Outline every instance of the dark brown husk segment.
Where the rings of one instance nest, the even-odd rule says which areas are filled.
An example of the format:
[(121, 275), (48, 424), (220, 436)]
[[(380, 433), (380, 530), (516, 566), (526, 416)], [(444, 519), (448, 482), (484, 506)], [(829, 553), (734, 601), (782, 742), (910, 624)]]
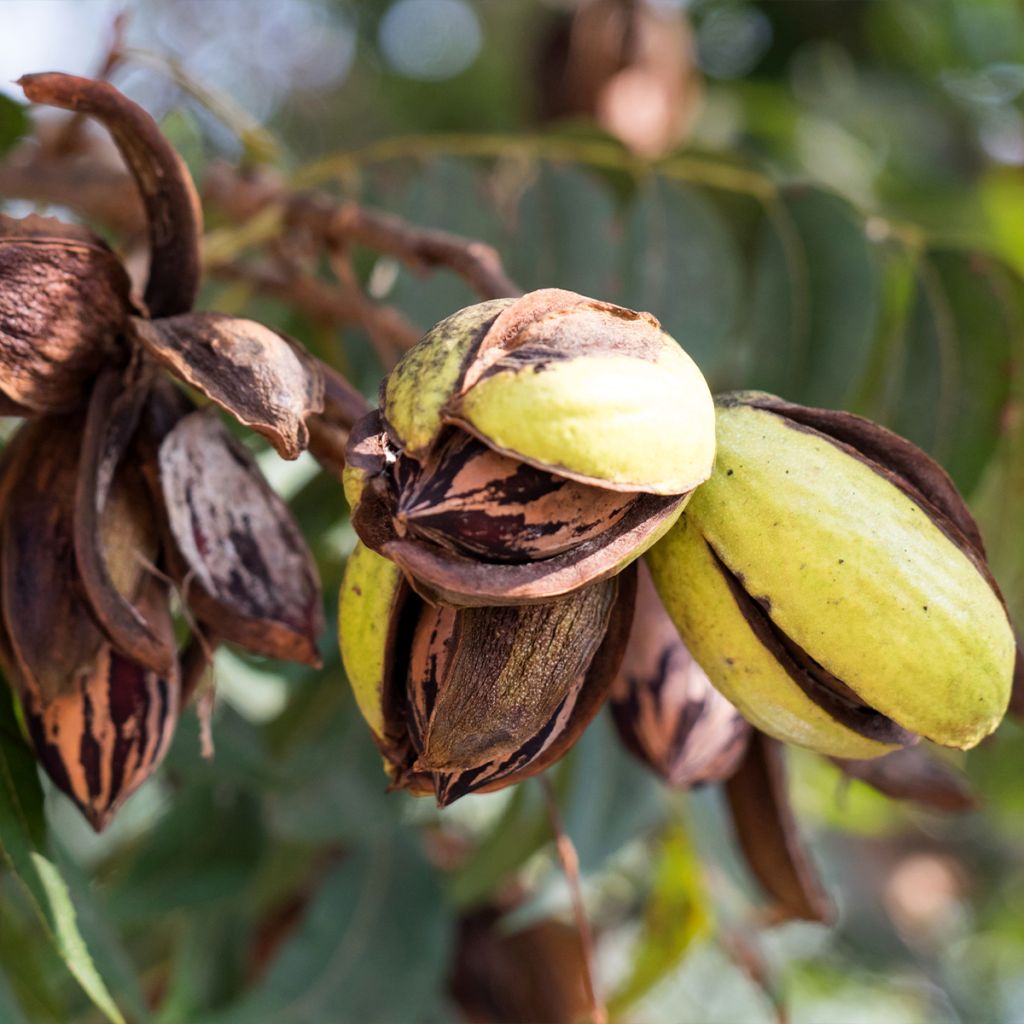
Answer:
[[(488, 647), (506, 649), (487, 632), (493, 613), (513, 624), (518, 617), (542, 632), (550, 627), (541, 610), (508, 608), (431, 611), (411, 588), (403, 583), (392, 618), (394, 642), (388, 645), (393, 655), (385, 669), (382, 704), (386, 736), (377, 741), (387, 761), (394, 786), (420, 793), (434, 793), (442, 806), (468, 793), (493, 791), (538, 774), (561, 758), (573, 745), (601, 707), (619, 667), (631, 627), (636, 588), (636, 569), (631, 567), (597, 588), (607, 594), (585, 602), (590, 605), (589, 628), (602, 627), (595, 644), (593, 635), (583, 647), (577, 638), (573, 642), (581, 662), (587, 660), (587, 647), (594, 649), (582, 677), (562, 678), (551, 713), (533, 734), (522, 743), (522, 734), (511, 728), (498, 759), (454, 771), (426, 770), (420, 761), (424, 737), (438, 698), (430, 679), (417, 680), (411, 702), (406, 691), (414, 656), (414, 636), (425, 615), (431, 626), (453, 627), (467, 647), (482, 645), (481, 651), (464, 650), (455, 657), (465, 666), (485, 661)], [(531, 658), (530, 650), (509, 647), (505, 653), (514, 658)], [(431, 646), (429, 635), (420, 640), (420, 654)], [(557, 664), (540, 673), (540, 680), (557, 672)], [(454, 617), (470, 615), (469, 625), (454, 622)], [(518, 728), (526, 730), (536, 723), (518, 722)], [(546, 653), (538, 650), (531, 654), (536, 658)], [(452, 696), (458, 701), (458, 690), (452, 689)]]

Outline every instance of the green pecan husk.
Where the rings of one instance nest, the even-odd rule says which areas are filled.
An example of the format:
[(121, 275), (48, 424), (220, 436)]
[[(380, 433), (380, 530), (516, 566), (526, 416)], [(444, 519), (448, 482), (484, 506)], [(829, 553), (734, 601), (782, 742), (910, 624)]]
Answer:
[(667, 530), (693, 490), (710, 472), (714, 451), (713, 408), (707, 386), (697, 367), (651, 316), (556, 289), (544, 289), (518, 299), (494, 300), (463, 309), (431, 329), (381, 385), (381, 407), (357, 424), (349, 440), (345, 481), (355, 528), (363, 542), (400, 565), (420, 594), (458, 606), (539, 603), (618, 573)]
[(977, 527), (947, 474), (921, 450), (886, 429), (852, 414), (800, 407), (761, 393), (736, 393), (717, 399), (718, 454), (715, 470), (673, 530), (648, 555), (656, 587), (685, 642), (715, 684), (757, 728), (777, 738), (839, 757), (867, 759), (913, 743), (922, 736), (946, 746), (970, 748), (996, 728), (1008, 704), (1016, 658), (1015, 639), (1001, 595), (988, 567)]

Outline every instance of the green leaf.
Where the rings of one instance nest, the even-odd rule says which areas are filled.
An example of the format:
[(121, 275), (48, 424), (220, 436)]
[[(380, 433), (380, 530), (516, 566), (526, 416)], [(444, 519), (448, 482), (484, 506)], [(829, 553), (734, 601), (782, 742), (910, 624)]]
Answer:
[(29, 127), (29, 120), (25, 106), (0, 93), (0, 156), (4, 155), (25, 135)]
[(802, 364), (790, 380), (784, 395), (794, 401), (829, 407), (845, 407), (868, 366), (879, 325), (882, 296), (882, 276), (877, 250), (866, 234), (863, 218), (847, 201), (830, 192), (810, 186), (786, 189), (780, 196), (779, 212), (789, 218), (792, 231), (786, 236), (795, 253), (791, 268), (805, 283), (809, 306), (802, 322), (808, 332)]
[(51, 839), (57, 865), (68, 887), (77, 910), (79, 928), (98, 968), (133, 1022), (144, 1022), (150, 1019), (140, 978), (129, 954), (112, 924), (104, 902), (91, 885), (91, 881), (67, 850)]
[(515, 211), (515, 232), (502, 249), (508, 273), (524, 291), (547, 287), (558, 287), (601, 298), (611, 296), (617, 252), (613, 204), (608, 190), (592, 174), (576, 168), (556, 166), (543, 162), (539, 166), (536, 178), (521, 196)]
[(995, 449), (1010, 391), (1012, 346), (1021, 326), (1014, 291), (1016, 280), (1001, 264), (981, 254), (948, 249), (927, 252), (920, 261), (916, 295), (907, 334), (897, 410), (889, 425), (930, 452), (946, 467), (962, 490), (969, 493), (976, 485)]
[(766, 211), (754, 240), (746, 323), (743, 338), (748, 353), (742, 377), (745, 386), (781, 395), (791, 393), (807, 362), (809, 299), (804, 252), (794, 224), (782, 205), (773, 201)]
[(141, 921), (175, 910), (192, 910), (228, 905), (243, 893), (255, 874), (265, 839), (256, 796), (236, 790), (228, 782), (218, 786), (213, 783), (179, 790), (169, 812), (141, 843), (134, 860), (108, 898), (110, 912), (119, 923)]
[[(380, 755), (373, 743), (369, 731), (347, 691), (342, 706), (321, 717), (315, 732), (305, 735), (301, 744), (294, 747), (282, 764), (283, 781), (267, 794), (268, 819), (271, 828), (279, 837), (306, 842), (348, 842), (381, 838), (394, 833), (399, 827), (399, 816), (412, 798), (406, 794), (389, 794)], [(330, 771), (323, 771), (323, 765), (331, 765)]]
[(332, 869), (312, 896), (306, 916), (273, 961), (265, 978), (233, 1009), (204, 1020), (204, 1024), (248, 1024), (272, 1020), (277, 1024), (318, 1024), (328, 1020), (337, 1024), (360, 1024), (365, 1021), (416, 1021), (435, 1015), (437, 995), (442, 989), (449, 964), (451, 917), (444, 907), (437, 877), (420, 852), (408, 840), (397, 838), (391, 841), (350, 851), (341, 863)]
[(677, 966), (693, 942), (710, 931), (712, 920), (702, 882), (700, 865), (683, 828), (672, 824), (660, 839), (655, 861), (653, 881), (645, 909), (641, 934), (634, 953), (630, 973), (609, 1000), (609, 1009), (613, 1016), (620, 1014), (648, 992)]
[(664, 327), (697, 362), (715, 390), (734, 375), (738, 350), (733, 342), (741, 303), (741, 258), (736, 242), (715, 206), (697, 189), (658, 178), (651, 181), (638, 195), (628, 211), (621, 251), (621, 291), (617, 300), (632, 308), (654, 312)]
[(576, 848), (582, 872), (595, 872), (628, 843), (648, 833), (662, 822), (665, 812), (664, 791), (654, 774), (644, 765), (625, 751), (611, 721), (610, 713), (606, 711), (598, 716), (569, 755), (562, 770), (567, 773), (567, 780), (558, 782), (564, 796), (561, 800), (565, 828)]
[(7, 1024), (29, 1024), (28, 1018), (21, 1011), (7, 978), (0, 974), (0, 1019)]
[[(418, 225), (463, 235), (471, 239), (497, 244), (503, 232), (493, 205), (484, 193), (484, 177), (474, 165), (464, 160), (437, 159), (429, 162), (410, 182), (404, 193), (387, 208)], [(456, 310), (481, 300), (466, 283), (450, 270), (440, 268), (419, 274), (402, 267), (392, 292), (384, 298), (399, 307), (424, 331)]]
[(0, 852), (25, 889), (49, 937), (63, 961), (98, 1009), (112, 1022), (123, 1024), (123, 1018), (93, 962), (78, 927), (75, 910), (66, 884), (53, 862), (45, 856), (41, 790), (33, 758), (18, 732), (11, 695), (0, 696)]

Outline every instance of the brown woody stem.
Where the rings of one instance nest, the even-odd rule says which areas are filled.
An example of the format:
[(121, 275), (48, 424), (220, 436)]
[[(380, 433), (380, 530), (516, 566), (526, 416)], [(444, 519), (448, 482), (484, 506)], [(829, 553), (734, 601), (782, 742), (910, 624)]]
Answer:
[(233, 220), (246, 222), (255, 214), (270, 206), (282, 206), (287, 224), (301, 228), (329, 248), (352, 242), (392, 256), (418, 272), (445, 266), (460, 276), (484, 299), (518, 296), (522, 291), (505, 273), (499, 254), (488, 244), (442, 231), (418, 227), (390, 214), (369, 209), (353, 202), (339, 202), (324, 192), (291, 192), (284, 186), (266, 178), (244, 177), (225, 165), (217, 165), (204, 181), (204, 196), (217, 203)]
[(183, 709), (195, 695), (197, 689), (213, 660), (213, 656), (219, 644), (219, 637), (211, 630), (204, 627), (205, 631), (202, 635), (197, 630), (193, 632), (181, 656), (181, 686), (180, 705)]
[(151, 315), (158, 318), (190, 311), (199, 285), (202, 215), (198, 197), (187, 168), (167, 139), (161, 133), (153, 117), (107, 82), (58, 73), (25, 75), (18, 81), (30, 101), (91, 115), (107, 128), (131, 171), (146, 208), (150, 245), (150, 268), (144, 296)]
[(574, 916), (586, 969), (584, 977), (592, 1024), (607, 1024), (607, 1009), (598, 996), (593, 937), (583, 898), (577, 853), (571, 839), (566, 832), (555, 792), (546, 772), (538, 778), (543, 789), (547, 813), (555, 839), (558, 857), (570, 891)]

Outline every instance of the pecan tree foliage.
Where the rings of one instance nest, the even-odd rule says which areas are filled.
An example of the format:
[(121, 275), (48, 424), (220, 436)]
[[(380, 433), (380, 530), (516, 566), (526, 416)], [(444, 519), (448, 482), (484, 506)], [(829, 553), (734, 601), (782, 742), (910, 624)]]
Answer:
[[(796, 620), (791, 635), (770, 625), (771, 602), (756, 582), (759, 551), (734, 555), (707, 510), (736, 483), (723, 465), (682, 514), (689, 497), (711, 472), (711, 450), (680, 416), (705, 384), (652, 317), (549, 288), (521, 298), (493, 249), (440, 232), (419, 230), (391, 216), (219, 169), (207, 188), (240, 221), (272, 209), (281, 230), (313, 239), (333, 265), (340, 290), (328, 292), (281, 269), (213, 265), (308, 308), (363, 324), (389, 372), (377, 410), (293, 338), (255, 321), (192, 309), (200, 279), (201, 208), (187, 169), (148, 115), (104, 82), (46, 73), (21, 80), (29, 100), (94, 116), (110, 131), (136, 184), (148, 238), (148, 271), (140, 295), (119, 256), (91, 230), (46, 218), (0, 219), (0, 381), (5, 413), (25, 420), (5, 450), (0, 485), (2, 657), (35, 758), (98, 830), (158, 766), (218, 644), (314, 665), (324, 622), (316, 564), (295, 522), (217, 410), (261, 435), (287, 460), (308, 448), (345, 486), (360, 542), (350, 560), (343, 597), (355, 611), (341, 624), (347, 671), (394, 787), (434, 795), (443, 806), (470, 792), (502, 788), (541, 772), (565, 754), (608, 700), (623, 745), (671, 787), (723, 786), (739, 845), (767, 897), (766, 919), (833, 920), (834, 909), (802, 844), (786, 791), (783, 739), (812, 746), (888, 796), (946, 810), (969, 810), (976, 801), (960, 774), (913, 743), (932, 722), (902, 723), (906, 701), (879, 711), (877, 695), (827, 671)], [(737, 406), (779, 416), (803, 445), (824, 445), (871, 467), (890, 502), (912, 493), (944, 539), (958, 547), (987, 611), (1003, 614), (976, 527), (945, 474), (910, 445), (855, 418), (748, 395), (719, 402), (718, 422)], [(632, 447), (643, 469), (631, 478), (593, 469), (610, 451), (545, 452), (527, 422), (493, 420), (505, 394), (534, 407), (558, 373), (587, 375), (593, 355), (617, 358), (616, 374), (637, 373), (640, 406), (664, 398), (653, 429)], [(347, 248), (354, 240), (418, 268), (448, 265), (487, 300), (438, 325), (401, 361), (419, 334), (397, 311), (370, 302), (354, 281)], [(719, 664), (712, 642), (723, 627), (742, 635), (751, 658), (779, 685), (756, 706), (746, 708), (725, 671), (710, 679), (701, 666)], [(819, 744), (778, 726), (794, 699), (805, 719), (825, 722)], [(598, 409), (604, 424), (635, 420), (639, 409), (623, 402)], [(769, 479), (750, 502), (759, 506), (785, 490)], [(635, 558), (671, 530), (652, 557), (656, 579)], [(971, 743), (999, 719), (998, 696)], [(955, 744), (965, 737), (939, 729), (935, 738)], [(467, 935), (484, 928), (477, 916), (463, 922)], [(721, 499), (742, 513), (744, 496)], [(680, 589), (708, 595), (695, 605)]]

